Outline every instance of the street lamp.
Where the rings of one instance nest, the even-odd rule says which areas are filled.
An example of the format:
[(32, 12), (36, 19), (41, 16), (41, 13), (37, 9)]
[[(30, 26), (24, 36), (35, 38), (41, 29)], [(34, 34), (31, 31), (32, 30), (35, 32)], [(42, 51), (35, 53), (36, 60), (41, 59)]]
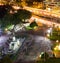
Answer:
[(57, 43), (60, 41), (56, 40), (56, 44)]

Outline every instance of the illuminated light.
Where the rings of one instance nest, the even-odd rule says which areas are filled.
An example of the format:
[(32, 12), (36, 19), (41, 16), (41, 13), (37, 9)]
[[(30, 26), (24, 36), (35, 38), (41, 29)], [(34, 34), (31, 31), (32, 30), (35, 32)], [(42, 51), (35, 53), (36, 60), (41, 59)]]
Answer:
[(24, 22), (24, 19), (21, 20)]
[(41, 55), (38, 56), (41, 58)]
[(25, 22), (28, 22), (29, 20), (30, 19), (25, 19)]
[(13, 50), (17, 51), (19, 47), (16, 42), (13, 49)]
[(10, 10), (10, 13), (13, 14), (13, 12), (14, 11)]
[(33, 12), (31, 9), (30, 12)]
[[(25, 7), (25, 9), (29, 10), (30, 8), (34, 13), (33, 9), (37, 11), (38, 11), (41, 15), (43, 11), (43, 14), (50, 16), (57, 17), (59, 17), (60, 19), (60, 15), (57, 15), (53, 13), (53, 16), (51, 12), (47, 13), (48, 11), (47, 10), (43, 10), (34, 8), (29, 7)], [(52, 9), (48, 8), (49, 11)], [(45, 14), (45, 13), (46, 13), (47, 14)]]
[(0, 5), (4, 6), (3, 5), (5, 4), (1, 3), (1, 2), (0, 0)]
[(60, 30), (60, 25), (59, 28)]
[(50, 37), (50, 34), (47, 34), (47, 37)]
[(60, 18), (60, 14), (58, 17)]
[(51, 11), (51, 8), (47, 8), (48, 11)]
[(52, 28), (49, 28), (47, 31), (47, 33), (51, 33), (52, 32)]
[(59, 16), (55, 15), (53, 16), (57, 17)]
[(51, 14), (51, 16), (54, 16), (54, 14)]
[(41, 57), (44, 53), (43, 51), (39, 56), (41, 59)]
[(55, 50), (57, 50), (56, 46), (54, 49)]
[(57, 43), (60, 41), (56, 40)]
[(49, 30), (46, 32), (50, 33), (52, 31)]
[(30, 23), (25, 23), (27, 24), (22, 24), (27, 27), (28, 25), (29, 27)]
[(36, 17), (35, 21), (39, 20), (37, 19)]
[(60, 45), (59, 43), (58, 49), (60, 50)]
[(44, 53), (45, 52), (40, 52), (42, 53), (38, 56), (41, 58), (41, 57)]
[(36, 31), (37, 27), (37, 26), (35, 26), (34, 28)]
[(16, 13), (17, 13), (17, 11), (13, 11)]
[(12, 6), (13, 8), (17, 10), (21, 8), (18, 6)]
[(7, 27), (5, 30), (6, 31), (8, 31)]
[(13, 40), (14, 42), (16, 39), (14, 35)]
[(32, 16), (31, 19), (32, 23), (33, 21), (32, 20), (36, 19), (37, 21), (43, 23), (41, 24), (45, 24), (49, 26), (53, 26), (54, 23), (55, 25), (60, 27), (60, 24), (53, 22), (49, 21), (51, 20), (42, 19), (38, 17)]
[(19, 46), (20, 42), (19, 39), (17, 39), (17, 43)]

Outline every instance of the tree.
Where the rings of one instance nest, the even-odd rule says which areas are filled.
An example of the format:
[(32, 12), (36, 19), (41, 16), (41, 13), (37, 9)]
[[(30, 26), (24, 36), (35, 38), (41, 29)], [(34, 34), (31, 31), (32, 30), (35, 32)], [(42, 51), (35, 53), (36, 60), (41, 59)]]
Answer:
[(41, 55), (41, 59), (45, 59), (45, 60), (49, 58), (49, 55), (45, 52)]
[(59, 42), (60, 40), (60, 30), (56, 30), (59, 28), (56, 29), (55, 27), (52, 32), (52, 33), (49, 38), (54, 41), (58, 40)]
[(24, 10), (20, 9), (22, 10), (18, 10), (17, 13), (10, 14), (9, 11), (0, 22), (0, 24), (1, 24), (3, 28), (5, 28), (10, 25), (14, 25), (15, 27), (15, 25), (21, 23), (19, 22), (24, 22), (22, 20), (26, 21), (25, 20), (25, 19), (29, 19), (31, 17), (31, 13), (28, 11)]
[(11, 9), (13, 8), (8, 4), (4, 5), (0, 5), (0, 19), (4, 18), (4, 17), (10, 10)]
[(0, 23), (2, 26), (1, 26), (3, 29), (8, 27), (9, 26), (14, 25), (15, 27), (15, 25), (20, 23), (21, 22), (21, 18), (20, 20), (15, 14), (6, 14), (3, 19), (2, 19)]
[(35, 28), (33, 27), (38, 26), (36, 22), (35, 21), (34, 19), (34, 23), (33, 21), (30, 25), (30, 27)]
[(19, 17), (17, 18), (21, 18), (20, 19), (25, 21), (25, 20), (30, 18), (31, 16), (31, 12), (30, 12), (26, 10), (20, 9), (21, 10), (17, 10), (19, 11), (15, 14)]

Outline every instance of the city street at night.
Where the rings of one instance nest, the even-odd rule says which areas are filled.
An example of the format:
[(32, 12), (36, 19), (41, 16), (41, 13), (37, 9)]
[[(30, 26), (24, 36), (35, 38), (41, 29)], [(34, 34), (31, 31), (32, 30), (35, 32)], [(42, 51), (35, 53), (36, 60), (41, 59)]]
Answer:
[(0, 63), (54, 63), (52, 62), (56, 63), (60, 63), (60, 1), (58, 0), (0, 0)]

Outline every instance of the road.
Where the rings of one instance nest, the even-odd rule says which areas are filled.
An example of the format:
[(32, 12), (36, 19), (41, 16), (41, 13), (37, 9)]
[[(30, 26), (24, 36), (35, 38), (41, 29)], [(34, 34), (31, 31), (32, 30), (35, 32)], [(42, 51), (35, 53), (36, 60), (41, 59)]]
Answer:
[[(60, 19), (60, 13), (58, 13), (60, 12), (56, 13), (49, 11), (40, 9), (28, 7), (26, 6), (24, 6), (23, 9), (25, 9), (35, 14), (35, 16), (32, 16), (30, 20), (28, 21), (31, 22), (35, 19), (37, 22), (44, 24), (48, 26), (53, 26), (54, 23), (57, 27), (58, 25), (60, 29), (60, 25), (57, 21), (56, 23), (54, 19), (54, 21), (42, 18), (38, 17), (39, 15), (47, 16), (51, 18), (53, 18)], [(17, 6), (16, 6), (12, 8), (19, 9), (21, 8)], [(38, 16), (36, 16), (37, 14)]]
[[(46, 16), (58, 18), (60, 18), (60, 12), (58, 11), (57, 13), (55, 10), (51, 11), (53, 10), (49, 11), (51, 10), (45, 10), (34, 8), (28, 7), (26, 6), (23, 8), (31, 12), (32, 12), (37, 15), (42, 14), (40, 15)], [(53, 11), (54, 11), (54, 12), (53, 13)]]
[(60, 29), (60, 23), (53, 21), (50, 19), (51, 20), (46, 19), (36, 16), (37, 15), (42, 14), (40, 15), (47, 16), (48, 16), (52, 18), (52, 17), (58, 19), (60, 19), (60, 13), (55, 13), (45, 10), (39, 9), (28, 7), (24, 6), (26, 7), (23, 8), (35, 14), (36, 15), (32, 16), (29, 22), (32, 22), (35, 18), (36, 21), (46, 25), (49, 26), (53, 26), (54, 23), (57, 27), (58, 25)]
[(46, 19), (41, 18), (37, 16), (32, 16), (29, 21), (30, 22), (31, 22), (35, 19), (36, 22), (39, 23), (46, 24), (44, 25), (51, 26), (52, 27), (54, 23), (56, 25), (54, 26), (59, 26), (60, 29), (60, 24), (58, 23), (52, 22), (52, 19), (51, 21)]

